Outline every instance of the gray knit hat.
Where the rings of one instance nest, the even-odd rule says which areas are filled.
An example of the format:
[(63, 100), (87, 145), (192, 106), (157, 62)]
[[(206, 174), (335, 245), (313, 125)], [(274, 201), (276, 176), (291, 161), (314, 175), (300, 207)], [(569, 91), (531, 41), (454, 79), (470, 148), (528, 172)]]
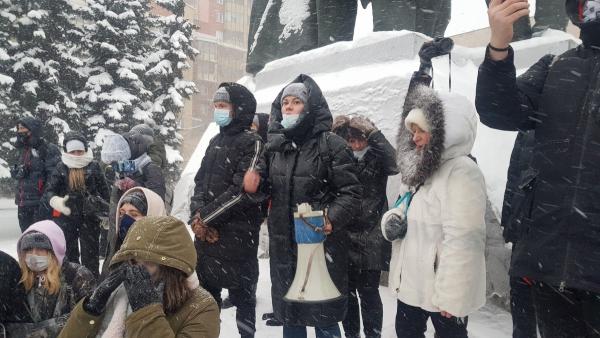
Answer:
[(293, 96), (298, 98), (299, 99), (306, 105), (308, 101), (308, 90), (306, 86), (302, 83), (292, 83), (285, 87), (282, 94), (281, 99), (281, 103), (283, 106), (283, 100), (288, 96)]
[(19, 251), (25, 251), (36, 248), (39, 249), (45, 249), (50, 251), (54, 251), (50, 240), (47, 236), (40, 232), (32, 231), (24, 234), (20, 240), (19, 245)]
[(221, 87), (219, 88), (218, 88), (214, 95), (213, 100), (213, 102), (223, 102), (232, 103), (230, 97), (229, 93), (226, 89), (226, 87)]
[(119, 208), (123, 205), (127, 203), (132, 205), (140, 211), (143, 215), (147, 215), (148, 204), (147, 203), (146, 197), (143, 192), (137, 191), (135, 191), (128, 194), (121, 200), (121, 205), (120, 203)]

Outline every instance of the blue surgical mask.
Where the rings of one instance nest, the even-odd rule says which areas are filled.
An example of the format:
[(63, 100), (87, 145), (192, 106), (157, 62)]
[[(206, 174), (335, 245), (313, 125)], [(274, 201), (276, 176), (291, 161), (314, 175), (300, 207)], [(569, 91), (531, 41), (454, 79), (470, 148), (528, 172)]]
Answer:
[(136, 220), (130, 216), (126, 214), (122, 216), (120, 223), (119, 232), (118, 236), (121, 242), (123, 242), (129, 230)]
[(294, 126), (297, 122), (300, 116), (299, 114), (295, 115), (283, 115), (282, 122), (281, 120), (281, 125), (286, 129), (288, 129)]
[(227, 126), (228, 125), (232, 122), (232, 118), (230, 115), (230, 111), (226, 109), (215, 109), (214, 112), (214, 121), (218, 126), (223, 127)]

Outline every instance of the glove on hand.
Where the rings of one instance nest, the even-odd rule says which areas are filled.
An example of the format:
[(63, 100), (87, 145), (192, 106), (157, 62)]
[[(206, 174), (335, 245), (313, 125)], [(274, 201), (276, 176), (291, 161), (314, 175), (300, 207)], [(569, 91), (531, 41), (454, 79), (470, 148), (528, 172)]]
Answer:
[(126, 178), (120, 179), (115, 181), (115, 185), (120, 191), (124, 192), (136, 186), (137, 186), (137, 184), (134, 180), (129, 177), (124, 177)]
[(154, 304), (162, 304), (164, 287), (164, 284), (160, 284), (159, 286), (155, 287), (147, 270), (141, 265), (135, 265), (127, 264), (126, 271), (126, 277), (124, 283), (131, 307), (134, 312), (147, 306)]
[(383, 215), (381, 222), (381, 230), (383, 235), (385, 239), (391, 242), (399, 239), (403, 239), (407, 232), (407, 226), (408, 226), (405, 214), (406, 207), (403, 203), (402, 205), (396, 208), (391, 209)]
[(379, 129), (367, 118), (362, 116), (355, 116), (350, 120), (349, 125), (350, 128), (356, 129), (364, 133), (367, 139), (371, 134), (371, 133)]
[(52, 208), (58, 211), (67, 216), (71, 215), (71, 209), (65, 205), (69, 199), (68, 195), (64, 197), (54, 196), (50, 199), (49, 203)]
[(101, 282), (83, 304), (83, 307), (85, 311), (93, 315), (97, 316), (103, 313), (107, 302), (110, 296), (125, 279), (125, 275), (124, 264), (122, 264), (110, 271), (109, 275)]

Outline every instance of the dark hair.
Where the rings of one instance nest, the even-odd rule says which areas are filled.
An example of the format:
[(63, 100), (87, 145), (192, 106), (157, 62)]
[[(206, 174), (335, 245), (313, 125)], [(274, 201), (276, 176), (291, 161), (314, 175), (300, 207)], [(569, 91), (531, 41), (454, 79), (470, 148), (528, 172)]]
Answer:
[(178, 311), (190, 297), (191, 293), (186, 284), (187, 277), (183, 271), (168, 266), (160, 265), (160, 278), (164, 283), (163, 306), (165, 314), (172, 314)]

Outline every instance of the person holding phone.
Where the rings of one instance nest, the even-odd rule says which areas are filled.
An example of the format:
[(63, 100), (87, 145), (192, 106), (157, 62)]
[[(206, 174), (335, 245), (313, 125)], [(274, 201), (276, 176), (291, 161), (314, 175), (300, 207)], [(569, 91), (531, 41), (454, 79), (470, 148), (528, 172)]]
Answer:
[(519, 186), (525, 196), (516, 208), (524, 215), (514, 238), (510, 273), (513, 278), (527, 278), (532, 284), (534, 305), (537, 316), (537, 323), (542, 337), (598, 337), (600, 330), (600, 276), (600, 213), (598, 179), (600, 168), (600, 80), (600, 2), (593, 0), (566, 0), (565, 7), (571, 22), (580, 28), (582, 44), (557, 56), (547, 55), (543, 57), (523, 74), (517, 78), (514, 60), (515, 52), (510, 45), (514, 32), (513, 25), (519, 19), (529, 15), (529, 3), (522, 0), (492, 0), (488, 12), (491, 34), (484, 60), (479, 69), (476, 93), (476, 104), (482, 123), (492, 128), (511, 131), (534, 130), (533, 151), (527, 174)]

